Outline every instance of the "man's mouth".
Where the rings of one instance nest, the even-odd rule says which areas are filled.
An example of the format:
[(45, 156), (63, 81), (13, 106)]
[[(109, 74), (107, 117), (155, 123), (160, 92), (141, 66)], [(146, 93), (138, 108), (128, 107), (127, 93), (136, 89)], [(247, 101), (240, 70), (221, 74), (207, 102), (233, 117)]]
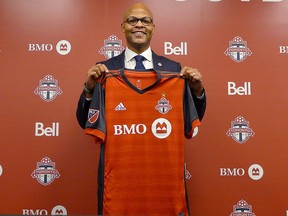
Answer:
[(136, 31), (132, 33), (136, 36), (141, 36), (146, 35), (146, 33), (141, 31)]

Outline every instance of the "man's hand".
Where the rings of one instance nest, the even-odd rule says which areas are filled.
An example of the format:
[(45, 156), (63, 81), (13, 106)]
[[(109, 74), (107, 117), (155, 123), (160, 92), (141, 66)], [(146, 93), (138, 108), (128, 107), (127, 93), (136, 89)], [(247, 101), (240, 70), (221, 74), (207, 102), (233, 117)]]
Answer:
[[(88, 70), (87, 75), (86, 88), (92, 92), (93, 92), (95, 86), (96, 80), (97, 78), (101, 76), (102, 73), (104, 73), (108, 72), (108, 68), (103, 64), (97, 64), (93, 66)], [(92, 97), (92, 94), (85, 92), (85, 97), (90, 98)]]
[(189, 85), (192, 90), (194, 95), (198, 97), (200, 97), (203, 93), (204, 87), (202, 81), (202, 74), (197, 70), (199, 69), (194, 69), (190, 67), (184, 66), (186, 67), (183, 67), (180, 73), (180, 75), (184, 77), (189, 80)]

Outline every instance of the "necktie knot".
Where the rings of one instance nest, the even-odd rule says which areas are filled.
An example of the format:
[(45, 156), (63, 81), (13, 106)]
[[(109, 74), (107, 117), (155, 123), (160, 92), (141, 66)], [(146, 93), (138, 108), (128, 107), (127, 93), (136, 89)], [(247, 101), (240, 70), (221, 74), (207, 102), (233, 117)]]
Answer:
[(143, 66), (143, 62), (146, 58), (144, 56), (140, 55), (136, 55), (134, 58), (136, 62), (135, 70), (136, 69), (141, 69), (141, 70), (145, 69), (144, 64)]

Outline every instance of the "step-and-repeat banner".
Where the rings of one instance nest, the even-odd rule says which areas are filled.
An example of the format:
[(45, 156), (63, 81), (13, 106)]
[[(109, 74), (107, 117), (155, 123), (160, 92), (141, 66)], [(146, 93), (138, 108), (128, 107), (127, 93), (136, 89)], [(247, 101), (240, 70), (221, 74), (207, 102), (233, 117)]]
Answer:
[[(207, 95), (207, 110), (197, 135), (185, 143), (186, 175), (191, 215), (198, 216), (288, 216), (287, 130), (288, 104), (287, 88), (288, 72), (288, 0), (143, 0), (153, 12), (156, 29), (151, 45), (153, 50), (157, 53), (197, 69), (202, 73)], [(78, 125), (75, 114), (78, 99), (85, 81), (88, 68), (98, 61), (107, 59), (120, 53), (126, 46), (125, 38), (120, 28), (124, 10), (135, 1), (124, 0), (97, 1), (87, 0), (28, 0), (24, 1), (10, 0), (1, 0), (0, 5), (0, 90), (1, 94), (0, 155), (0, 214), (39, 215), (97, 215), (97, 173), (99, 154), (99, 147)]]

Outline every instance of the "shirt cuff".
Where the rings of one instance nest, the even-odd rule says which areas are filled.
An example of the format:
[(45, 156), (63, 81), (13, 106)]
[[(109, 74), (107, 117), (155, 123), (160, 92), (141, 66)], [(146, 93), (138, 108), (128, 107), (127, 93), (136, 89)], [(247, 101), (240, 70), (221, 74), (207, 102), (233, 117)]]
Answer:
[(204, 90), (201, 96), (196, 96), (199, 100), (203, 100), (205, 97), (205, 93)]

